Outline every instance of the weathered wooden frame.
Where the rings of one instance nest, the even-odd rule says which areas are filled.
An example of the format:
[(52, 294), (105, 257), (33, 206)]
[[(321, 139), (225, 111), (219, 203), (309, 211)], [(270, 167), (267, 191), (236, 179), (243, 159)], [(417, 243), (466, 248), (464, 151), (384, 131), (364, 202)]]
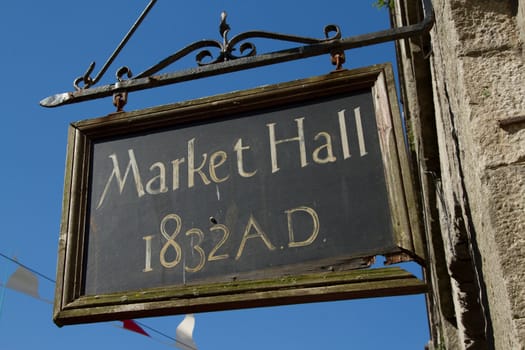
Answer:
[[(420, 221), (406, 151), (391, 65), (385, 64), (322, 76), (164, 106), (133, 112), (111, 114), (104, 117), (77, 122), (70, 126), (69, 135), (59, 249), (54, 314), (54, 320), (59, 325), (208, 311), (355, 298), (421, 293), (426, 291), (426, 284), (409, 273), (397, 267), (312, 273), (268, 279), (264, 278), (246, 281), (160, 288), (92, 296), (82, 295), (83, 258), (86, 247), (84, 243), (89, 196), (88, 187), (90, 160), (90, 143), (97, 139), (151, 129), (156, 129), (190, 121), (203, 121), (219, 117), (233, 110), (237, 112), (252, 111), (261, 108), (303, 101), (309, 98), (362, 89), (372, 89), (384, 166), (394, 233), (399, 251), (386, 253), (401, 256), (409, 256), (421, 263), (425, 261), (425, 250), (420, 229)], [(355, 265), (364, 265), (362, 260)]]

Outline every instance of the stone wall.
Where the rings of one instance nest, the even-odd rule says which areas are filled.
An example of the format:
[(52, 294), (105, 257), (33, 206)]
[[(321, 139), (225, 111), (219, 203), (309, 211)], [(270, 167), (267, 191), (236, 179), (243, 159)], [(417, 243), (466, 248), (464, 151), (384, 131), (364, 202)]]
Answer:
[[(403, 103), (413, 137), (414, 164), (419, 174), (430, 262), (427, 275), (433, 286), (428, 300), (434, 348), (444, 345), (448, 349), (525, 349), (525, 73), (523, 47), (525, 35), (525, 1), (479, 0), (434, 0), (435, 22), (429, 38), (415, 38), (398, 43), (400, 75), (403, 82)], [(397, 2), (393, 17), (397, 25), (415, 22), (420, 12), (417, 1), (403, 0)]]
[(525, 0), (520, 0), (519, 4), (518, 15), (518, 25), (520, 28), (520, 32), (521, 42), (525, 44)]

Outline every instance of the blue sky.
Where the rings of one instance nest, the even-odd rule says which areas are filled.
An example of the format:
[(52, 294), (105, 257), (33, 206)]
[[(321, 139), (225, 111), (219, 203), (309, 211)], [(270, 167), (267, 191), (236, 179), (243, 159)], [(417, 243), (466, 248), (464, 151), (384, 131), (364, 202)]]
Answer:
[[(72, 81), (84, 73), (91, 61), (97, 61), (96, 74), (148, 1), (129, 0), (53, 1), (17, 0), (0, 3), (0, 61), (2, 65), (0, 107), (3, 134), (0, 140), (0, 182), (2, 189), (0, 204), (0, 253), (8, 255), (54, 279), (62, 198), (68, 123), (83, 119), (105, 115), (114, 111), (110, 98), (50, 109), (39, 107), (38, 102), (49, 95), (73, 90)], [(423, 349), (429, 338), (424, 295), (357, 300), (197, 314), (194, 338), (199, 349), (379, 349), (387, 346), (394, 349)], [(160, 0), (98, 85), (113, 83), (116, 68), (127, 64), (136, 74), (191, 42), (203, 39), (220, 39), (218, 27), (221, 10), (227, 12), (232, 35), (256, 29), (290, 34), (322, 38), (324, 25), (339, 24), (344, 38), (389, 27), (387, 12), (372, 7), (373, 0), (319, 2), (315, 1), (186, 1)], [(168, 348), (170, 340), (154, 333), (152, 339), (118, 328), (119, 322), (57, 327), (52, 321), (52, 305), (11, 290), (0, 291), (3, 301), (0, 311), (0, 348), (8, 350), (40, 348), (69, 349), (73, 347), (78, 350), (95, 348), (158, 349)], [(328, 55), (315, 58), (205, 79), (131, 94), (126, 111), (327, 73), (333, 69)], [(345, 68), (355, 68), (383, 62), (395, 62), (393, 44), (386, 44), (348, 52)], [(172, 337), (183, 315), (139, 320), (145, 324)], [(4, 283), (18, 266), (0, 257), (0, 282)], [(40, 296), (53, 300), (54, 284), (40, 278)], [(257, 46), (260, 53), (286, 48), (284, 44), (261, 41)], [(196, 62), (187, 59), (165, 70), (170, 71), (193, 67)], [(419, 274), (416, 264), (407, 264), (410, 270)]]

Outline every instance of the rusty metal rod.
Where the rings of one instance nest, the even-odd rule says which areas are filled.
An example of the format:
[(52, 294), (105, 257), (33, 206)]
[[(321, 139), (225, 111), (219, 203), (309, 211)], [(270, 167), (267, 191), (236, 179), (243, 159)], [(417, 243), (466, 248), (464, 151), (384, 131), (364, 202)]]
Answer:
[(150, 0), (150, 1), (128, 32), (121, 41), (117, 47), (107, 60), (99, 72), (94, 79), (90, 79), (90, 75), (94, 69), (95, 65), (95, 62), (92, 62), (83, 76), (76, 79), (74, 84), (78, 91), (79, 90), (78, 83), (83, 82), (87, 88), (97, 83), (105, 73), (111, 65), (120, 52), (143, 21), (144, 19), (155, 4), (157, 0)]

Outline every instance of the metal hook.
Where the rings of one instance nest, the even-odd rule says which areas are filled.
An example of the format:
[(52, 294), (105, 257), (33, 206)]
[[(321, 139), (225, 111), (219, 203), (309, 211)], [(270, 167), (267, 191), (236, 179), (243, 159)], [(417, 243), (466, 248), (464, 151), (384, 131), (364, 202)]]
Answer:
[[(117, 108), (117, 112), (122, 112), (124, 107), (127, 103), (128, 99), (128, 92), (124, 91), (120, 91), (113, 94), (113, 105)], [(114, 85), (117, 89), (120, 85), (120, 83), (124, 81), (123, 77), (127, 74), (128, 79), (132, 77), (132, 72), (128, 67), (124, 66), (117, 70), (116, 77), (118, 82)]]
[[(133, 75), (131, 71), (127, 66), (122, 66), (124, 67), (119, 68), (116, 73), (116, 77), (118, 82), (123, 82), (124, 80), (123, 78), (125, 74), (129, 78), (127, 79), (132, 78)], [(118, 83), (117, 84), (118, 86)]]

